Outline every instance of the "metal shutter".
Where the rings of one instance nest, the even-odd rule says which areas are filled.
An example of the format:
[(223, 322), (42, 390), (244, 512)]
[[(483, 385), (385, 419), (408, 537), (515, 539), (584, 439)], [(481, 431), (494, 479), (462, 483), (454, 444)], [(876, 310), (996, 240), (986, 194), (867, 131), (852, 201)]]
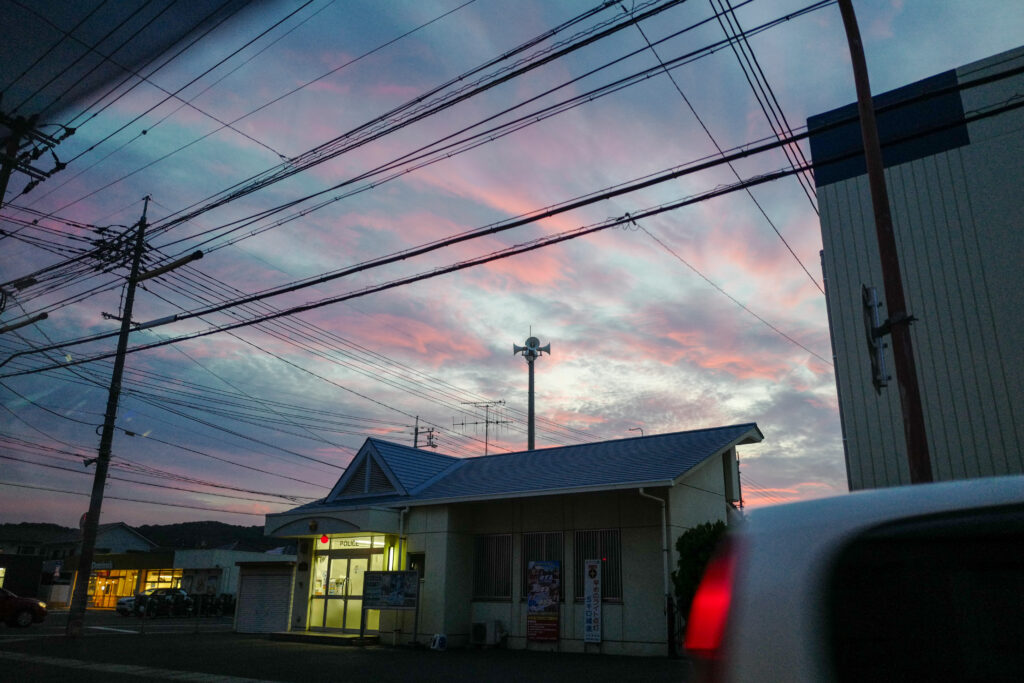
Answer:
[(235, 630), (240, 633), (267, 633), (288, 630), (289, 604), (289, 596), (291, 588), (291, 573), (247, 573), (243, 570), (240, 579), (236, 612)]

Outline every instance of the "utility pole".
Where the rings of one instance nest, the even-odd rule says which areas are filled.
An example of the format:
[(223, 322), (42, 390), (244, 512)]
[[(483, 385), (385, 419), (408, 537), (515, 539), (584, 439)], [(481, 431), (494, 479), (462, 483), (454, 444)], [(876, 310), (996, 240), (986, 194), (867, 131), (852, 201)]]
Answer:
[(910, 330), (914, 317), (907, 313), (900, 266), (885, 180), (882, 156), (862, 41), (851, 0), (837, 0), (847, 35), (856, 88), (867, 172), (873, 207), (875, 224), (889, 317), (881, 327), (880, 334), (891, 333), (894, 365), (899, 390), (911, 483), (925, 483), (933, 480), (922, 405)]
[(475, 407), (483, 407), (485, 411), (485, 421), (465, 422), (455, 423), (453, 418), (453, 427), (457, 426), (461, 427), (474, 426), (481, 424), (485, 424), (485, 455), (488, 455), (489, 433), (489, 424), (499, 425), (504, 424), (511, 424), (512, 420), (490, 420), (489, 415), (490, 408), (505, 404), (505, 400), (496, 400), (497, 401), (462, 402), (462, 405), (469, 405)]
[(203, 256), (199, 251), (172, 264), (140, 275), (141, 262), (145, 244), (144, 240), (150, 196), (146, 196), (142, 216), (139, 222), (122, 314), (120, 331), (97, 458), (94, 460), (96, 467), (89, 509), (85, 516), (82, 532), (82, 544), (66, 630), (66, 635), (70, 637), (81, 637), (88, 596), (88, 587), (95, 551), (95, 544), (103, 500), (105, 483), (110, 460), (121, 385), (129, 334), (133, 326), (132, 316), (136, 284)]
[(66, 635), (70, 637), (80, 637), (82, 632), (98, 527), (111, 451), (122, 377), (131, 322), (135, 292), (144, 246), (144, 237), (149, 198), (147, 194), (142, 216), (139, 222), (131, 268), (125, 298), (123, 315), (99, 448), (90, 504), (83, 527), (82, 544), (66, 630)]
[(0, 112), (0, 122), (9, 127), (10, 132), (5, 141), (3, 154), (0, 160), (0, 208), (4, 205), (7, 186), (11, 175), (14, 169), (20, 166), (18, 155), (22, 138), (28, 135), (34, 125), (34, 119), (25, 119), (21, 116), (10, 120)]
[[(0, 110), (0, 129), (6, 128), (8, 132), (6, 137), (0, 138), (1, 149), (0, 154), (0, 208), (5, 204), (6, 191), (12, 171), (16, 170), (29, 176), (31, 180), (21, 192), (28, 192), (40, 182), (67, 167), (64, 163), (60, 162), (53, 150), (59, 143), (74, 133), (74, 128), (63, 127), (64, 131), (60, 137), (54, 137), (36, 130), (37, 114), (26, 118), (22, 116), (11, 116)], [(31, 162), (38, 160), (46, 151), (50, 151), (55, 165), (51, 171), (43, 171), (33, 166)], [(32, 150), (21, 153), (23, 141), (32, 146)]]
[(425, 433), (427, 437), (427, 441), (426, 446), (430, 448), (437, 448), (438, 446), (434, 439), (434, 428), (432, 427), (421, 430), (419, 426), (419, 417), (417, 414), (414, 430), (414, 448), (418, 449), (419, 436), (421, 432)]

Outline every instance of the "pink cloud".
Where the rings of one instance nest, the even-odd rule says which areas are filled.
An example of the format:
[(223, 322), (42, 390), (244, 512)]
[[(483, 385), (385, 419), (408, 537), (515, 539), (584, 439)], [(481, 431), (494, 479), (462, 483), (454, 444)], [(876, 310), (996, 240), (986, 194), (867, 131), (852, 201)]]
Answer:
[(404, 350), (416, 356), (418, 362), (423, 362), (437, 368), (450, 361), (469, 358), (484, 358), (490, 354), (490, 348), (474, 338), (466, 336), (453, 338), (450, 330), (432, 325), (421, 320), (384, 313), (374, 313), (361, 321), (360, 335), (373, 340), (374, 347), (396, 350)]

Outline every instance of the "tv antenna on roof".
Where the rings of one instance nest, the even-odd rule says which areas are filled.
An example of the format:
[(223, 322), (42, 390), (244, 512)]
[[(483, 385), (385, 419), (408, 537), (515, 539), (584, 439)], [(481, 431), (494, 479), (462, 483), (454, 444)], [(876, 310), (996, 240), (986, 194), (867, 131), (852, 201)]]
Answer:
[(485, 417), (484, 421), (467, 422), (464, 420), (456, 424), (453, 417), (453, 427), (457, 426), (461, 427), (472, 426), (485, 425), (485, 455), (488, 455), (489, 435), (489, 427), (491, 424), (498, 425), (504, 425), (511, 424), (512, 420), (502, 419), (490, 419), (490, 412), (491, 408), (505, 405), (505, 400), (495, 400), (491, 401), (465, 402), (460, 403), (478, 408), (483, 407), (485, 411)]

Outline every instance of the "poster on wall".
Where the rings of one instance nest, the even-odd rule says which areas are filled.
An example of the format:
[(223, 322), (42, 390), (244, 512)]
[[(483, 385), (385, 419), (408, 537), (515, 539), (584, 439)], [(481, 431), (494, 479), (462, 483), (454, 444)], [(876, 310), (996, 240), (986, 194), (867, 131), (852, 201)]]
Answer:
[(527, 639), (535, 641), (557, 641), (559, 636), (560, 590), (560, 561), (529, 561), (527, 571)]
[(415, 609), (418, 597), (419, 581), (419, 572), (413, 571), (366, 571), (364, 575), (363, 596), (363, 605), (364, 609), (409, 610)]
[(583, 580), (584, 588), (584, 643), (601, 643), (601, 560), (594, 559), (584, 561), (584, 576)]

